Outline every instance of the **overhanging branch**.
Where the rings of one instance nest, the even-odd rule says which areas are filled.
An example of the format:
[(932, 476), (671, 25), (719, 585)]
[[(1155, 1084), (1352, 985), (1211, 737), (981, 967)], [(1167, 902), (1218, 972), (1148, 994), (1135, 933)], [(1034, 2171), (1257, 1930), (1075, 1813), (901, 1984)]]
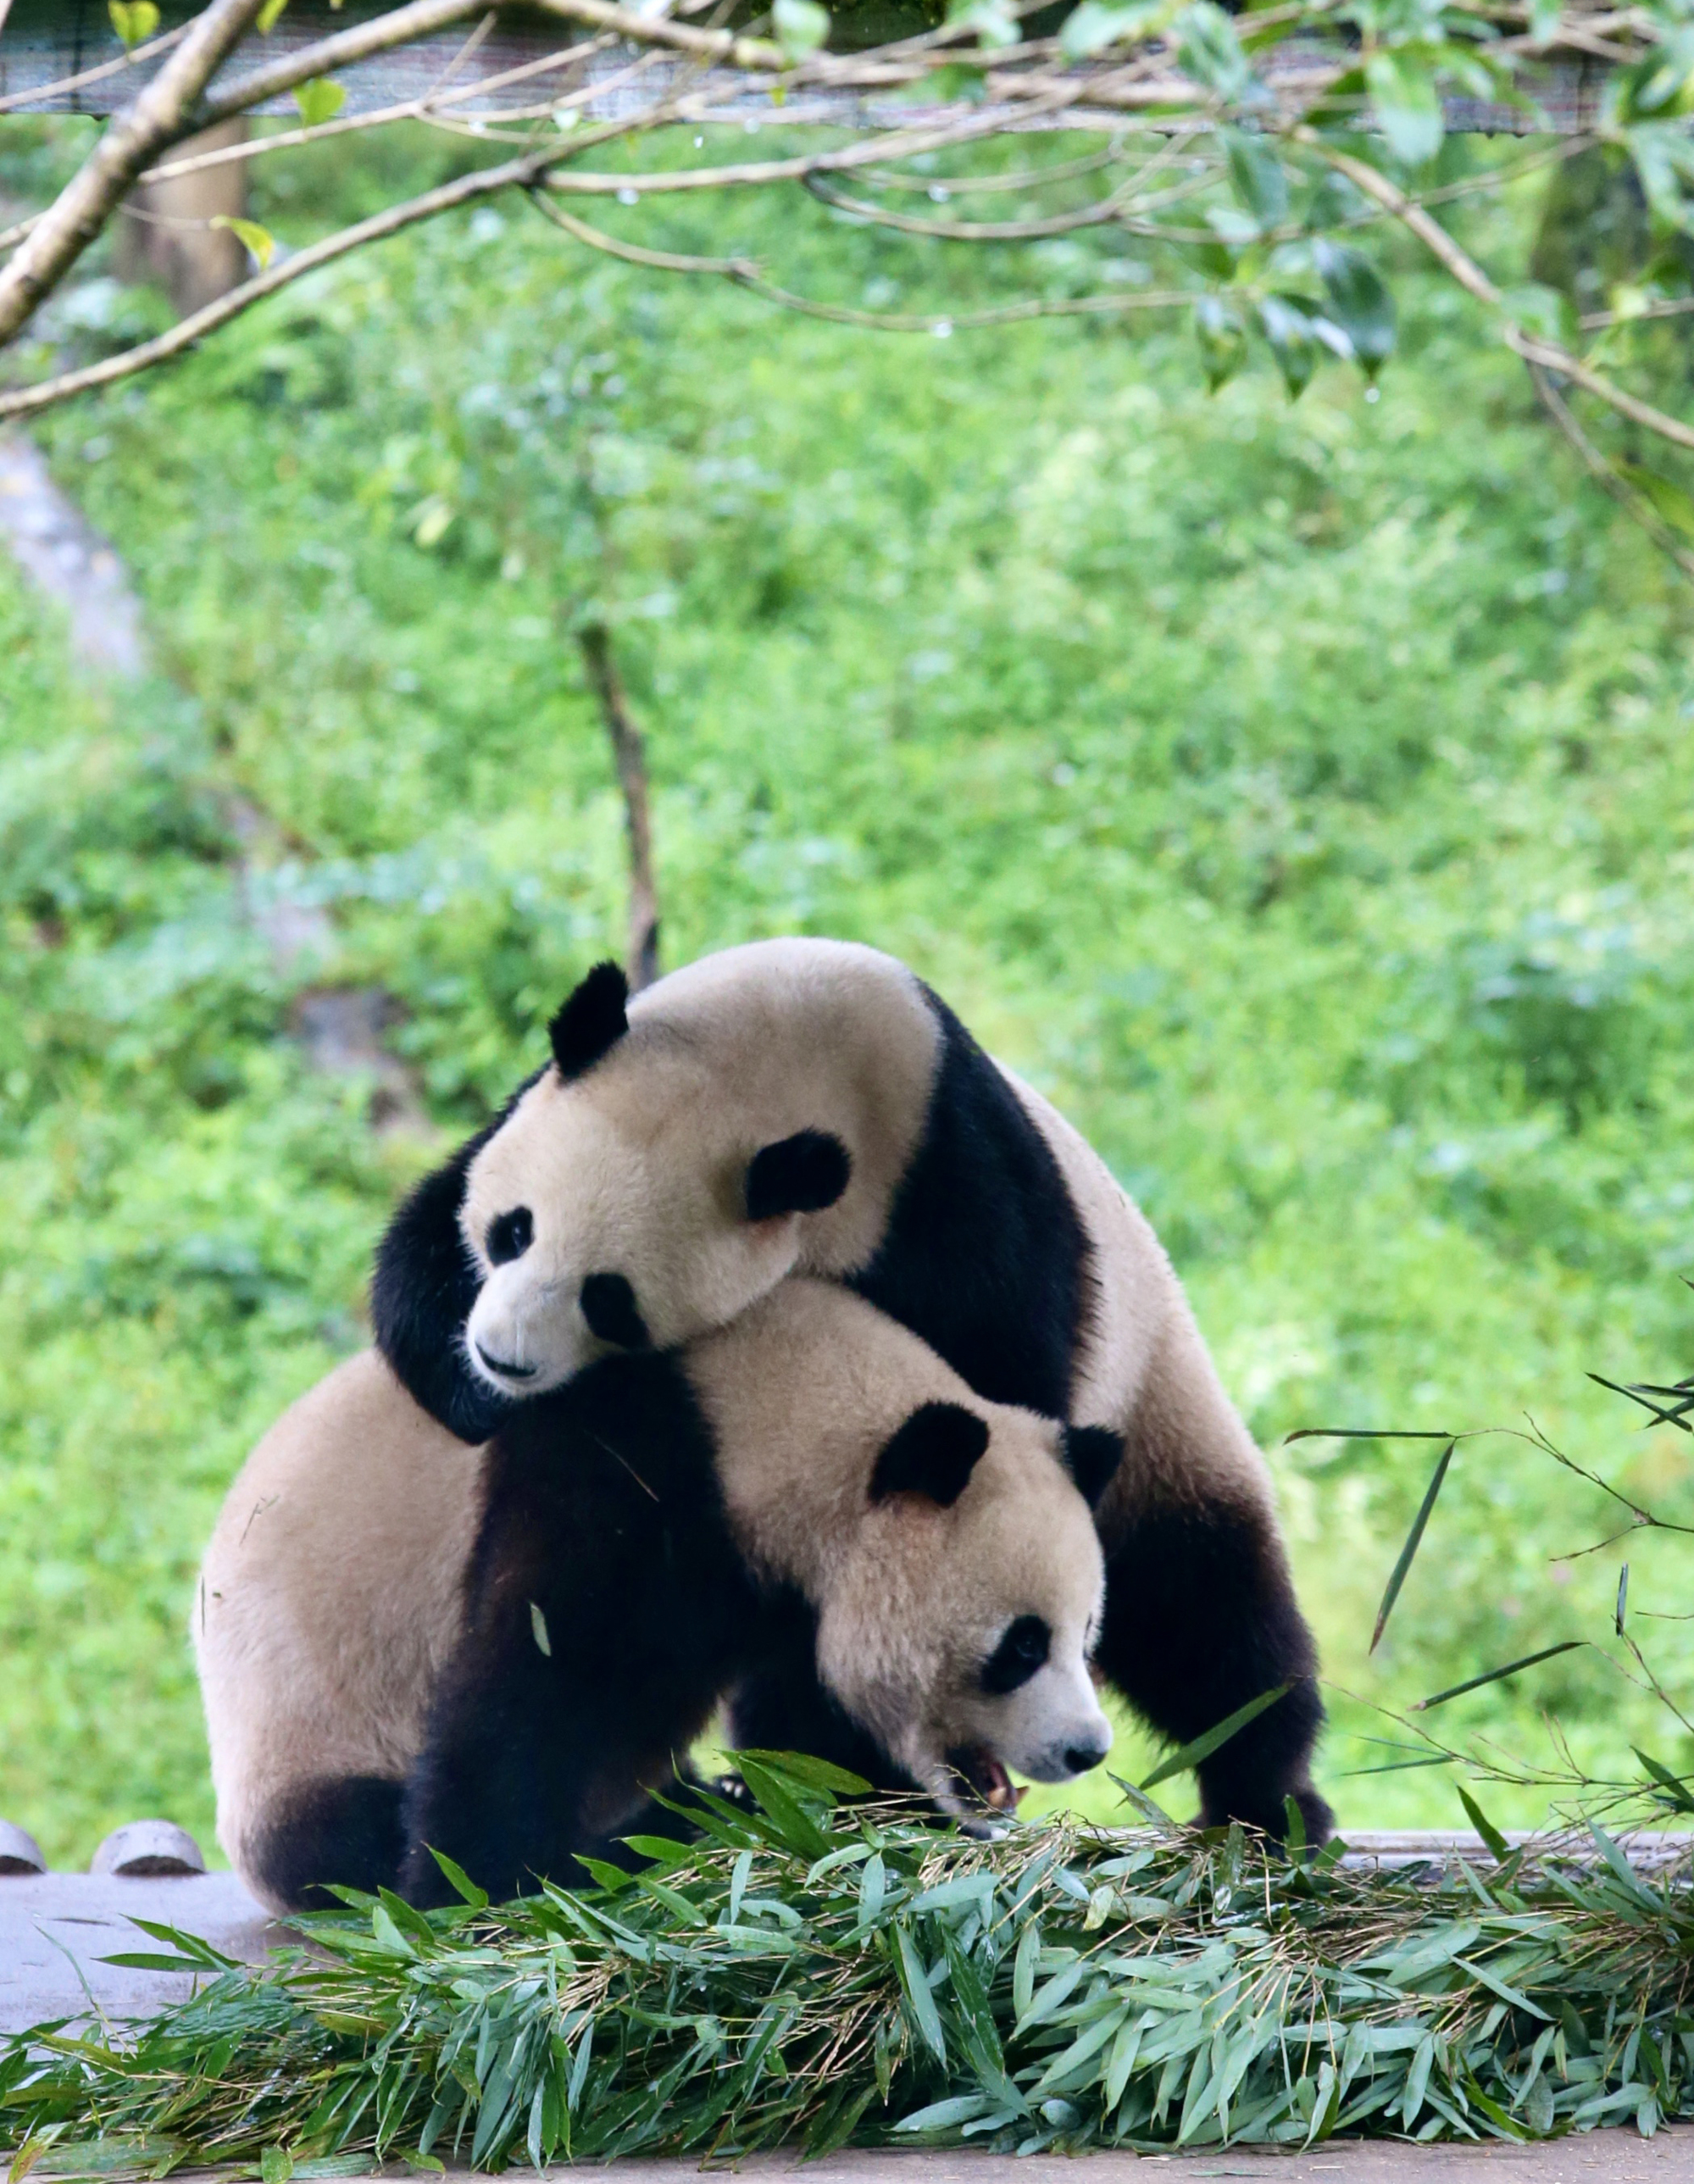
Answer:
[(99, 234), (137, 176), (164, 148), (191, 131), (190, 115), (207, 83), (256, 20), (265, 0), (212, 0), (153, 78), (102, 137), (95, 150), (0, 275), (0, 346), (13, 338), (70, 268)]

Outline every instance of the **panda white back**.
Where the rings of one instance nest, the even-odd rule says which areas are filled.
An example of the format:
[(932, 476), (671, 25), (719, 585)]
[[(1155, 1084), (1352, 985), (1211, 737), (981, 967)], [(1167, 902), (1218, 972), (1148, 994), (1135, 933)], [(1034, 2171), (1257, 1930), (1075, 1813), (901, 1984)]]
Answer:
[[(217, 1802), (217, 1839), (247, 1885), (276, 1908), (296, 1908), (281, 1833), (304, 1831), (302, 1807), (321, 1785), (362, 1784), (365, 1809), (387, 1784), (396, 1841), (402, 1783), (421, 1747), (435, 1681), (460, 1636), (465, 1568), (480, 1518), (480, 1460), (413, 1402), (378, 1354), (369, 1351), (346, 1361), (292, 1406), (258, 1443), (230, 1490), (203, 1559), (191, 1618)], [(367, 1874), (349, 1868), (341, 1878), (367, 1886)]]

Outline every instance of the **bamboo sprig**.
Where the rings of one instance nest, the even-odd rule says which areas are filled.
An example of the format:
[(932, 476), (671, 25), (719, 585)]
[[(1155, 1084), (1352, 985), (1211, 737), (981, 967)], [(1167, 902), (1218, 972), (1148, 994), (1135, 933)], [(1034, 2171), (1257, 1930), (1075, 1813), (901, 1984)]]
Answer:
[(778, 2144), (971, 2142), (992, 2148), (1314, 2144), (1338, 2131), (1507, 2139), (1694, 2113), (1686, 2033), (1694, 1905), (1677, 1877), (1642, 1880), (1602, 1830), (1591, 1830), (1587, 1864), (1512, 1855), (1497, 1871), (1398, 1876), (1342, 1867), (1338, 1848), (1290, 1860), (1242, 1833), (1099, 1829), (1065, 1817), (975, 1841), (892, 1807), (836, 1803), (804, 1761), (749, 1769), (755, 1808), (706, 1799), (693, 1843), (636, 1841), (652, 1864), (494, 1909), (465, 1883), (460, 1908), (421, 1914), (386, 1894), (305, 1922), (310, 1945), (259, 1971), (163, 1926), (148, 1928), (159, 1949), (122, 1960), (204, 1975), (202, 1992), (123, 2039), (43, 2025), (0, 2048), (0, 2138), (39, 2173), (124, 2175), (183, 2164), (258, 2165), (271, 2184), (309, 2163), (346, 2175), (385, 2158), (498, 2167), (643, 2153), (723, 2156)]

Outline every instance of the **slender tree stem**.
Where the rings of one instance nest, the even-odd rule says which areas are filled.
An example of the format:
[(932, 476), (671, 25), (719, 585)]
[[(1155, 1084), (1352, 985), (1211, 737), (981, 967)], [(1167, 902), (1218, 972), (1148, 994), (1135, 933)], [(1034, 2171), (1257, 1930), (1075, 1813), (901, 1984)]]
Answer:
[(605, 623), (593, 621), (578, 629), (578, 641), (611, 745), (624, 805), (630, 875), (627, 970), (631, 988), (638, 992), (659, 975), (659, 915), (653, 861), (649, 788), (644, 738), (631, 712)]

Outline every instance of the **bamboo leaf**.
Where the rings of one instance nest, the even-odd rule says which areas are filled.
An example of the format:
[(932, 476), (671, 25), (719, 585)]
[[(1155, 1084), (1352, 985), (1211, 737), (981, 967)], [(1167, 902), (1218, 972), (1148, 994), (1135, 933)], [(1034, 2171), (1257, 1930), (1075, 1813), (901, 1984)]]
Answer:
[(1457, 1439), (1455, 1435), (1440, 1429), (1301, 1429), (1292, 1431), (1284, 1436), (1284, 1445), (1311, 1438), (1371, 1440), (1407, 1440), (1448, 1441)]
[[(1333, 1846), (1303, 1864), (1280, 1858), (1237, 1827), (1229, 1838), (1096, 1830), (1063, 1817), (982, 1845), (883, 1810), (867, 1825), (858, 1813), (851, 1837), (819, 1863), (705, 1838), (607, 1895), (558, 1887), (512, 1904), (421, 1914), (397, 1899), (345, 1892), (365, 1914), (356, 1929), (340, 1913), (301, 1921), (314, 1946), (264, 1967), (164, 1959), (210, 1976), (200, 1996), (136, 2027), (122, 2048), (52, 2025), (0, 2042), (0, 2126), (22, 2165), (88, 2179), (157, 2174), (162, 2164), (240, 2171), (294, 2162), (294, 2179), (362, 2172), (376, 2158), (499, 2166), (788, 2145), (813, 2153), (860, 2142), (1010, 2145), (1316, 2143), (1336, 2132), (1524, 2136), (1687, 2114), (1682, 1934), (1676, 1898), (1643, 1882), (1617, 1840), (1596, 1829), (1596, 1873), (1509, 1856), (1485, 1885), (1467, 1866), (1421, 1879), (1342, 1869)], [(1155, 1936), (1089, 1928), (1101, 1892), (1135, 1886), (1160, 1913)], [(867, 1926), (867, 1878), (879, 1858), (885, 1891)], [(1468, 1789), (1467, 1813), (1497, 1853), (1504, 1846)], [(1669, 1769), (1643, 1759), (1644, 1779), (1665, 1795)]]
[(750, 1758), (766, 1769), (778, 1774), (791, 1781), (831, 1797), (860, 1797), (870, 1795), (872, 1786), (856, 1774), (808, 1754), (753, 1749), (730, 1756), (738, 1768), (743, 1757)]
[(1035, 1970), (1041, 1944), (1040, 1930), (1036, 1920), (1032, 1917), (1024, 1926), (1020, 1936), (1015, 1956), (1012, 1992), (1014, 2018), (1020, 2023), (1027, 2017), (1033, 2005)]
[(1457, 1785), (1457, 1794), (1472, 1825), (1496, 1860), (1502, 1864), (1510, 1854), (1510, 1847), (1504, 1837), (1487, 1818), (1465, 1786)]
[(1286, 1695), (1290, 1686), (1286, 1682), (1256, 1697), (1170, 1756), (1144, 1779), (1139, 1786), (1144, 1794), (1170, 1777), (1199, 1766), (1245, 1727)]
[(446, 1854), (431, 1847), (430, 1854), (455, 1892), (473, 1909), (479, 1910), (486, 1908), (490, 1900), (488, 1892), (471, 1882), (462, 1869)]
[(1686, 1779), (1676, 1776), (1671, 1770), (1635, 1746), (1634, 1753), (1649, 1776), (1664, 1792), (1677, 1811), (1694, 1814), (1694, 1797), (1690, 1796)]
[(738, 1769), (750, 1793), (787, 1847), (811, 1862), (827, 1853), (832, 1845), (815, 1819), (805, 1811), (781, 1774), (766, 1763), (744, 1752), (738, 1757)]
[(1547, 2023), (1552, 2023), (1546, 2012), (1535, 2003), (1519, 1990), (1513, 1986), (1473, 1958), (1458, 1958), (1454, 1960), (1473, 1977), (1508, 2004)]
[(1589, 1642), (1580, 1639), (1562, 1641), (1444, 1690), (1427, 1698), (1412, 1703), (1411, 1711), (1427, 1711), (1474, 1690), (1511, 1677), (1529, 1668), (1585, 1645)]
[(1411, 1528), (1389, 1579), (1374, 1623), (1368, 1652), (1374, 1653), (1421, 1542), (1456, 1449), (1456, 1441), (1450, 1439), (1440, 1456)]
[(945, 2065), (946, 2059), (946, 2045), (941, 2021), (920, 1954), (910, 1930), (903, 1925), (897, 1930), (903, 1987), (917, 2027), (938, 2061)]
[(902, 2135), (948, 2129), (989, 2113), (993, 2103), (986, 2094), (974, 2093), (938, 2101), (900, 2120), (893, 2128)]

